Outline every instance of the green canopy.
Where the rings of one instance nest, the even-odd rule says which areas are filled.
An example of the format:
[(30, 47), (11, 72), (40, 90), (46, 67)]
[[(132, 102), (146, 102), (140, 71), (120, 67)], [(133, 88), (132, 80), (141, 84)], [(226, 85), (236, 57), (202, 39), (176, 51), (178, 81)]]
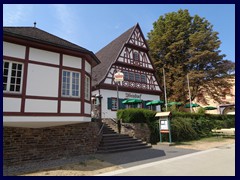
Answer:
[[(198, 107), (201, 106), (195, 103), (191, 103), (191, 106), (194, 107)], [(183, 107), (187, 108), (190, 108), (190, 104), (187, 104)]]
[(170, 102), (166, 105), (170, 106), (175, 105), (179, 106), (183, 104), (180, 102)]
[(153, 105), (160, 105), (164, 104), (164, 101), (158, 100), (155, 100), (151, 101), (147, 103), (146, 102), (146, 106)]
[(124, 104), (133, 104), (142, 103), (142, 100), (138, 99), (127, 99), (121, 102)]
[(204, 107), (205, 110), (213, 110), (217, 109), (217, 107), (209, 106)]

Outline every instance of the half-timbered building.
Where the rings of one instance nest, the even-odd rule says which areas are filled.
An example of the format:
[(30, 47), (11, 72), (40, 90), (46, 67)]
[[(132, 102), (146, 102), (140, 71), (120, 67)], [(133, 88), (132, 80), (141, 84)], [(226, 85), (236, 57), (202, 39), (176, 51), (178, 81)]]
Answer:
[(3, 149), (4, 173), (11, 166), (20, 166), (29, 163), (34, 163), (84, 154), (94, 153), (97, 149), (100, 140), (98, 123), (91, 122), (91, 87), (92, 67), (100, 63), (94, 53), (88, 50), (70, 42), (48, 33), (36, 27), (3, 27)]
[[(93, 95), (101, 97), (101, 106), (98, 111), (101, 115), (102, 118), (115, 118), (117, 108), (121, 109), (130, 107), (147, 108), (146, 103), (153, 100), (160, 100), (160, 95), (162, 92), (160, 88), (159, 83), (155, 74), (155, 70), (153, 64), (149, 55), (149, 49), (146, 41), (139, 25), (137, 24), (131, 28), (118, 37), (100, 50), (95, 54), (101, 62), (100, 64), (93, 68), (93, 75), (92, 79)], [(124, 74), (124, 82), (117, 84), (114, 80), (114, 74), (119, 71)], [(131, 98), (136, 99), (140, 99), (142, 103), (131, 104), (127, 105), (123, 103), (123, 101)], [(119, 99), (119, 104), (117, 107), (117, 87), (118, 89)], [(160, 111), (160, 106), (157, 106), (156, 110)]]
[(91, 79), (92, 67), (100, 63), (94, 53), (86, 49), (50, 34), (36, 27), (3, 27), (3, 116), (3, 121), (5, 126), (37, 126), (41, 127), (62, 124), (68, 124), (76, 122), (91, 122), (90, 114), (91, 110), (90, 100), (91, 92)]

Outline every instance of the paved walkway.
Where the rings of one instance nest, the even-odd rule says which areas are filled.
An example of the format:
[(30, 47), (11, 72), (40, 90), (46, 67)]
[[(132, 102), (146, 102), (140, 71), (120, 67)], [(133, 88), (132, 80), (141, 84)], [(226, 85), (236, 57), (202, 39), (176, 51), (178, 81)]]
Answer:
[(235, 176), (235, 144), (231, 145), (228, 145), (203, 151), (188, 154), (163, 160), (159, 160), (154, 162), (149, 163), (135, 166), (120, 170), (114, 171), (107, 173), (101, 174), (98, 176)]

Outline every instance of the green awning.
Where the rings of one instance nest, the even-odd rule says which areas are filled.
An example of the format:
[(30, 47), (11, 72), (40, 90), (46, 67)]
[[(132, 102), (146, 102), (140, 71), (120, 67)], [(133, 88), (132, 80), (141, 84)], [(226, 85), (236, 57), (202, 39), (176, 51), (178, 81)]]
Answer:
[(142, 100), (138, 99), (127, 99), (121, 102), (124, 104), (135, 104), (142, 103)]
[(179, 106), (183, 104), (180, 102), (170, 102), (166, 105), (171, 106), (176, 105)]
[(213, 110), (217, 109), (217, 107), (209, 106), (204, 107), (205, 110)]
[(147, 103), (146, 102), (146, 106), (155, 105), (160, 105), (164, 104), (164, 101), (158, 100), (155, 100), (151, 101)]
[[(201, 106), (195, 103), (191, 103), (191, 106), (194, 107), (198, 107)], [(187, 104), (183, 107), (187, 108), (190, 108), (190, 104)]]

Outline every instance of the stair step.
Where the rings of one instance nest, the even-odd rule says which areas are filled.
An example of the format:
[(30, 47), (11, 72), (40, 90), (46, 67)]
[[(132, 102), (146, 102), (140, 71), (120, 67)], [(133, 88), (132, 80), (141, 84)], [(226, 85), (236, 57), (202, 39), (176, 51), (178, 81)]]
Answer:
[(107, 150), (100, 150), (96, 152), (98, 153), (110, 153), (117, 152), (126, 151), (135, 150), (147, 148), (151, 148), (153, 146), (149, 145), (145, 145), (147, 146), (137, 146), (126, 148), (122, 148)]
[(120, 144), (116, 145), (112, 145), (108, 146), (109, 145), (103, 146), (99, 146), (99, 150), (106, 149), (106, 150), (109, 149), (115, 149), (124, 148), (131, 147), (135, 146), (133, 147), (141, 146), (145, 146), (148, 144), (146, 143), (139, 142), (135, 143), (128, 143), (122, 144), (118, 145)]
[(103, 141), (99, 144), (102, 145), (111, 145), (120, 144), (131, 143), (129, 142), (133, 143), (138, 142), (143, 142), (141, 140), (135, 139), (130, 139), (128, 140), (124, 140), (116, 141), (110, 140), (112, 141)]
[(129, 138), (131, 137), (127, 138), (115, 139), (105, 139), (100, 142), (110, 143), (121, 142), (119, 143), (126, 141), (135, 141), (139, 139), (133, 138)]
[(112, 131), (103, 131), (103, 134), (118, 134), (116, 132)]
[(131, 137), (114, 137), (116, 138), (112, 137), (103, 137), (102, 141), (106, 141), (104, 142), (108, 141), (112, 141), (116, 142), (121, 141), (134, 139)]
[(112, 129), (108, 124), (104, 123), (102, 138), (102, 140), (99, 145), (97, 152), (98, 153), (109, 153), (114, 152), (127, 151), (140, 149), (147, 148), (151, 148), (152, 146), (143, 141), (139, 139), (137, 139), (125, 134), (120, 134)]
[(112, 137), (110, 136), (115, 137), (130, 137), (130, 136), (123, 134), (114, 133), (112, 134), (103, 134), (103, 137)]

